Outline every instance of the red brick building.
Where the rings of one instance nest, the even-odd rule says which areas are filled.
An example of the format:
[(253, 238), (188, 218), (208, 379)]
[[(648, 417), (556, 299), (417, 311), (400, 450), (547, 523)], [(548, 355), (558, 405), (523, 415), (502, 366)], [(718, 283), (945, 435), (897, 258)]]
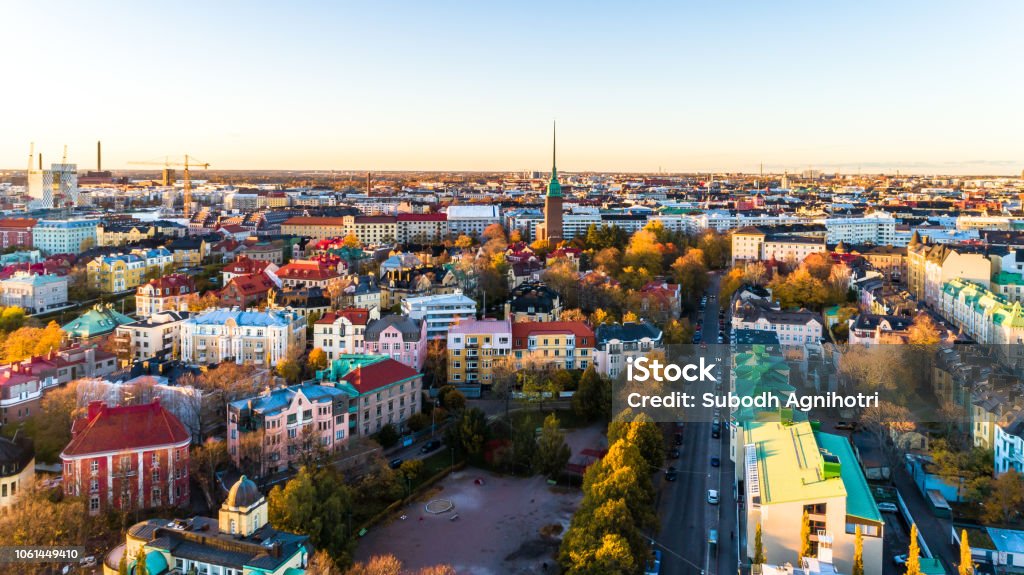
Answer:
[(111, 509), (137, 509), (186, 505), (189, 501), (189, 456), (190, 434), (175, 416), (162, 407), (158, 399), (151, 404), (111, 407), (100, 401), (90, 402), (86, 416), (75, 421), (72, 426), (72, 440), (61, 454), (64, 490), (67, 495), (85, 497), (90, 515)]
[(236, 276), (231, 279), (219, 293), (220, 305), (224, 307), (238, 307), (243, 310), (251, 306), (256, 306), (266, 301), (268, 294), (271, 290), (278, 291), (278, 285), (263, 272), (250, 275)]
[(0, 248), (6, 248), (19, 245), (29, 248), (33, 246), (33, 230), (38, 220), (31, 218), (11, 218), (9, 219), (0, 219)]

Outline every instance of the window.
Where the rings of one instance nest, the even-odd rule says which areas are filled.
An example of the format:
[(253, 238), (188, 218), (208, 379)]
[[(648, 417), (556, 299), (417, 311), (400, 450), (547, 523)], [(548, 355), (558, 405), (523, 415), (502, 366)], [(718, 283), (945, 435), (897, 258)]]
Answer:
[(97, 460), (93, 460), (90, 464), (90, 470), (92, 474), (94, 474), (98, 473), (98, 470), (99, 464)]
[(91, 496), (89, 505), (90, 511), (95, 511), (99, 510), (99, 497), (97, 496)]

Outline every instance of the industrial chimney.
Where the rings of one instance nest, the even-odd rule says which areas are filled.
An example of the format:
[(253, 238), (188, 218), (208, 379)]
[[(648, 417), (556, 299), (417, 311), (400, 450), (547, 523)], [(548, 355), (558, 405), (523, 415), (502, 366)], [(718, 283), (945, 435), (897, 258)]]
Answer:
[(101, 146), (101, 142), (97, 140), (97, 172), (102, 172), (102, 161)]

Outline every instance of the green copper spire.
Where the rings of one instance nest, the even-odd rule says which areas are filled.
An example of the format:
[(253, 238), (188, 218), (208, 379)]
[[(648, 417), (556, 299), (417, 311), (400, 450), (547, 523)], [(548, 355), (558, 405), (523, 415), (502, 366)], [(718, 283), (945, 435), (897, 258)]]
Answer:
[(548, 185), (547, 192), (547, 197), (562, 197), (561, 187), (558, 179), (556, 163), (556, 125), (553, 121), (553, 139), (552, 162), (552, 167), (551, 178)]

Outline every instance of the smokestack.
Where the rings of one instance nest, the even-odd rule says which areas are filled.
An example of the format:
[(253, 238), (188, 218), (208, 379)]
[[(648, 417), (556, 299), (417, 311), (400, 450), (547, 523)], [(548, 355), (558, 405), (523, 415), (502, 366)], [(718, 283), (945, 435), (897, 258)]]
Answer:
[(38, 155), (38, 169), (41, 171), (43, 168), (43, 164), (42, 155), (40, 152)]
[(97, 140), (97, 172), (102, 172), (102, 163), (101, 142)]

